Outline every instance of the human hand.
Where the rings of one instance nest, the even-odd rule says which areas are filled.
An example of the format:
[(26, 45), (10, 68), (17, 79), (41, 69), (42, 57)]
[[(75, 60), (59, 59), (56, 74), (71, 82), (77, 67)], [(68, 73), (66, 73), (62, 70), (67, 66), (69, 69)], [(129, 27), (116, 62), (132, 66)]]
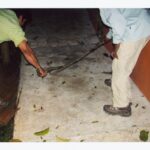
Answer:
[(115, 51), (117, 52), (120, 46), (120, 44), (115, 44)]
[(37, 73), (38, 76), (43, 78), (47, 76), (47, 72), (41, 67), (36, 69)]
[(114, 58), (118, 59), (118, 56), (116, 50), (115, 50), (111, 52), (111, 56)]
[(22, 27), (24, 25), (27, 20), (21, 15), (19, 17), (19, 23)]
[(118, 59), (118, 57), (117, 53), (120, 46), (120, 44), (115, 44), (115, 50), (111, 52), (111, 56), (114, 58)]

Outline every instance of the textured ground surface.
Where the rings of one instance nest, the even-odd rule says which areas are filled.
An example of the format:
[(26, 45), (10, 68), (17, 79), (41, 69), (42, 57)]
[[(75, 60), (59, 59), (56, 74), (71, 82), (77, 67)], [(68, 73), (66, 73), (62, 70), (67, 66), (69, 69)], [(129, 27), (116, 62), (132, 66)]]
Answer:
[[(133, 93), (132, 106), (132, 116), (128, 118), (124, 118), (117, 116), (113, 116), (105, 114), (102, 109), (104, 104), (111, 104), (111, 89), (104, 84), (104, 79), (112, 77), (110, 75), (102, 73), (105, 71), (111, 71), (111, 60), (103, 55), (106, 51), (104, 47), (102, 47), (79, 63), (63, 71), (56, 75), (49, 75), (43, 79), (38, 78), (34, 69), (22, 60), (20, 89), (22, 89), (19, 105), (20, 109), (17, 114), (15, 120), (14, 138), (24, 141), (41, 141), (45, 140), (50, 142), (53, 141), (57, 141), (57, 136), (69, 139), (73, 141), (139, 141), (139, 134), (141, 129), (150, 130), (150, 121), (149, 117), (150, 111), (150, 104), (133, 83), (132, 89)], [(47, 12), (49, 11), (41, 12), (37, 12), (33, 13), (33, 21), (27, 30), (27, 35), (30, 43), (41, 63), (44, 67), (61, 65), (72, 61), (81, 56), (98, 42), (96, 35), (87, 15), (86, 11), (75, 11), (73, 12), (67, 11)], [(40, 131), (49, 127), (51, 130), (48, 135), (41, 137), (35, 136), (34, 132)], [(47, 17), (46, 13), (49, 13), (49, 17)]]

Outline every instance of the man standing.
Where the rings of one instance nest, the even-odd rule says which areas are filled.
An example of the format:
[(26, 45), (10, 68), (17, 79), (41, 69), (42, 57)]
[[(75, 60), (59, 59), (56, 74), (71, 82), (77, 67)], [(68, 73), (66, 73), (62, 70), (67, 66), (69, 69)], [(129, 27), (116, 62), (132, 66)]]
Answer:
[(110, 114), (115, 115), (126, 116), (126, 117), (131, 115), (131, 110), (130, 101), (131, 97), (130, 80), (130, 74), (131, 74), (134, 67), (142, 50), (149, 40), (150, 38), (150, 15), (149, 15), (147, 10), (145, 9), (100, 9), (100, 13), (103, 23), (109, 27), (110, 27), (109, 33), (107, 35), (108, 38), (112, 39), (113, 44), (115, 44), (115, 52), (111, 55), (114, 57), (112, 65), (112, 84), (113, 100), (113, 104), (111, 105), (104, 105), (103, 110), (104, 108), (104, 111)]
[(21, 51), (26, 59), (37, 71), (39, 76), (41, 77), (45, 77), (47, 74), (45, 70), (41, 67), (32, 49), (29, 45), (26, 38), (25, 39), (25, 34), (21, 26), (23, 26), (25, 22), (26, 21), (22, 15), (21, 15), (17, 17), (14, 11), (10, 10), (0, 9), (0, 43), (7, 41), (13, 41), (16, 47), (18, 47)]

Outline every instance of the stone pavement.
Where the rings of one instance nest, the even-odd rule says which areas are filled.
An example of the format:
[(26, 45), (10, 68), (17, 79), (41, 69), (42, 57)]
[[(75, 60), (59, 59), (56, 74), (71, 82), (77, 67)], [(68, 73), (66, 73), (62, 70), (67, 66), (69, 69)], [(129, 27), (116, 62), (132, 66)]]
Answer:
[[(35, 71), (31, 66), (27, 65), (26, 61), (22, 60), (21, 73), (20, 90), (22, 90), (20, 97), (19, 109), (15, 118), (14, 139), (19, 139), (26, 142), (41, 142), (45, 140), (48, 142), (54, 142), (58, 140), (57, 137), (67, 138), (72, 142), (89, 141), (87, 142), (118, 141), (139, 141), (139, 134), (142, 129), (150, 130), (150, 121), (149, 117), (150, 111), (150, 103), (137, 88), (133, 82), (132, 91), (133, 95), (132, 104), (132, 116), (128, 118), (117, 116), (112, 116), (103, 112), (103, 105), (106, 104), (111, 103), (111, 89), (104, 84), (104, 79), (112, 77), (111, 75), (102, 73), (111, 71), (111, 60), (103, 55), (107, 50), (103, 47), (102, 47), (79, 63), (55, 75), (48, 75), (45, 79), (38, 78)], [(27, 36), (32, 47), (35, 51), (39, 60), (44, 67), (62, 65), (70, 62), (81, 56), (97, 43), (98, 43), (98, 39), (88, 17), (86, 10), (76, 10), (72, 11), (68, 10), (47, 11), (49, 10), (41, 11), (35, 11), (33, 13), (33, 21), (27, 29)], [(47, 128), (51, 128), (49, 134), (41, 137), (34, 135), (35, 132), (40, 131)]]

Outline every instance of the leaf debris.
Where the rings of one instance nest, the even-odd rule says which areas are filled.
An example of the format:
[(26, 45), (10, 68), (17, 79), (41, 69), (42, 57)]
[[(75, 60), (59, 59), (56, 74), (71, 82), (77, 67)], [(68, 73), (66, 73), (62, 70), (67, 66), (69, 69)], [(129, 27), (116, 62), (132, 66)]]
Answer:
[(86, 140), (83, 139), (81, 140), (80, 141), (80, 142), (84, 142)]
[(66, 82), (67, 81), (63, 81), (62, 84), (65, 84)]
[(59, 125), (57, 125), (55, 129), (58, 129), (59, 127)]
[(34, 135), (39, 136), (43, 136), (49, 133), (50, 129), (48, 128), (45, 129), (34, 133)]
[(139, 135), (140, 140), (144, 141), (145, 142), (148, 140), (149, 136), (149, 131), (143, 130), (141, 131), (140, 132), (140, 137)]
[(70, 142), (70, 139), (69, 139), (62, 137), (56, 136), (56, 141), (59, 142)]
[(92, 123), (99, 123), (99, 121), (92, 121)]
[(136, 104), (135, 107), (136, 108), (140, 105), (138, 104)]

